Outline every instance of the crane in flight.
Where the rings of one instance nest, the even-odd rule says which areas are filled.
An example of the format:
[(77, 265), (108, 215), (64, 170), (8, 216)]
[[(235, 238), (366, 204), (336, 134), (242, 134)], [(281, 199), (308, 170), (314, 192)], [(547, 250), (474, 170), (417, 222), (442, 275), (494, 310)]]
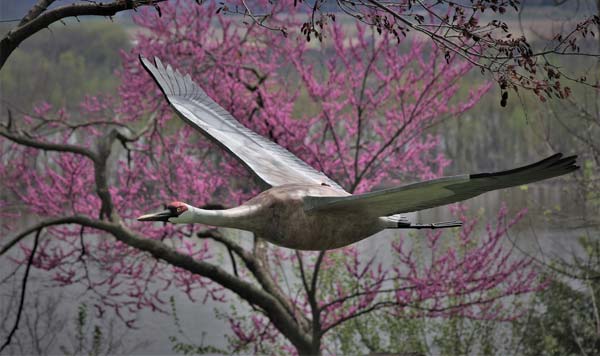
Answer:
[(178, 224), (198, 223), (215, 226), (234, 228), (250, 231), (272, 243), (288, 248), (304, 250), (325, 250), (339, 248), (366, 238), (384, 229), (395, 228), (431, 229), (457, 227), (461, 225), (460, 221), (423, 224), (411, 223), (403, 214), (462, 201), (489, 191), (525, 184), (566, 174), (578, 169), (575, 156), (565, 157), (558, 153), (536, 163), (510, 170), (492, 173), (466, 174), (440, 178), (363, 194), (350, 194), (323, 173), (316, 170), (284, 148), (245, 127), (214, 101), (197, 85), (193, 82), (188, 74), (184, 76), (169, 66), (164, 66), (157, 57), (153, 63), (140, 55), (141, 63), (154, 79), (173, 108), (182, 119), (229, 152), (243, 164), (261, 181), (272, 187), (239, 206), (230, 209), (214, 210), (201, 209), (182, 202), (173, 202), (167, 205), (166, 210), (140, 216), (139, 221), (160, 221)]

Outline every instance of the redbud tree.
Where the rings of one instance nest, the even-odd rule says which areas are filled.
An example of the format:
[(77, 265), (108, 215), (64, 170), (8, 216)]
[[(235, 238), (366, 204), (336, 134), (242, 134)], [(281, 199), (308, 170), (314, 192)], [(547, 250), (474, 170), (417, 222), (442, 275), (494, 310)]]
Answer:
[[(69, 112), (41, 103), (31, 115), (11, 115), (0, 129), (2, 239), (1, 252), (6, 263), (46, 271), (47, 279), (57, 286), (84, 285), (98, 310), (112, 309), (129, 327), (134, 325), (137, 310), (169, 311), (168, 297), (175, 288), (197, 303), (212, 300), (232, 305), (243, 299), (247, 308), (224, 314), (231, 328), (229, 352), (333, 353), (339, 351), (327, 338), (335, 328), (368, 314), (385, 312), (398, 318), (431, 317), (460, 317), (480, 319), (511, 319), (519, 314), (504, 301), (541, 288), (530, 260), (517, 258), (501, 244), (506, 231), (519, 217), (507, 223), (505, 209), (481, 238), (474, 233), (475, 222), (456, 212), (466, 222), (463, 230), (443, 236), (441, 231), (418, 236), (428, 252), (417, 255), (406, 237), (397, 240), (379, 239), (391, 256), (391, 262), (359, 251), (356, 246), (329, 252), (298, 252), (267, 244), (258, 236), (232, 237), (228, 231), (197, 225), (168, 225), (137, 222), (136, 217), (175, 199), (198, 206), (239, 204), (262, 190), (241, 165), (174, 116), (153, 80), (141, 67), (136, 56), (158, 57), (190, 76), (243, 124), (279, 144), (355, 193), (412, 180), (439, 177), (449, 162), (438, 148), (440, 139), (428, 130), (443, 120), (455, 119), (475, 105), (490, 86), (472, 86), (466, 94), (458, 95), (460, 81), (473, 66), (456, 58), (445, 59), (436, 49), (418, 41), (398, 43), (396, 37), (358, 25), (347, 27), (337, 24), (328, 27), (323, 43), (307, 43), (303, 37), (281, 35), (254, 23), (242, 26), (235, 18), (220, 15), (212, 5), (198, 6), (182, 3), (161, 5), (161, 16), (155, 11), (139, 11), (134, 20), (141, 28), (133, 51), (124, 53), (118, 94), (87, 98), (77, 111)], [(270, 21), (293, 22), (293, 14), (274, 11)], [(22, 217), (35, 222), (22, 230)], [(8, 319), (18, 325), (17, 311)], [(100, 273), (89, 273), (91, 264)]]

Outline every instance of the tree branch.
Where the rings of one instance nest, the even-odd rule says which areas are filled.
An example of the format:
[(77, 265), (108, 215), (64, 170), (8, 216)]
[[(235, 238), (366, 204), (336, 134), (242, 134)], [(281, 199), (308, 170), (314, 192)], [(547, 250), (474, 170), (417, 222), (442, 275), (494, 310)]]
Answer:
[[(321, 305), (320, 311), (326, 310), (333, 305), (338, 304), (343, 304), (351, 299), (367, 295), (375, 293), (372, 291), (367, 291), (361, 290), (363, 291), (353, 293), (330, 301), (325, 304)], [(381, 289), (376, 292), (378, 295), (386, 293), (394, 293), (400, 291), (415, 289), (417, 287), (410, 285), (412, 286), (403, 287), (388, 289)], [(376, 283), (368, 287), (372, 288), (382, 283)]]
[(16, 143), (26, 146), (49, 151), (66, 152), (78, 154), (88, 157), (95, 162), (98, 158), (94, 152), (86, 148), (79, 146), (68, 144), (60, 144), (40, 141), (27, 136), (19, 134), (13, 131), (9, 131), (7, 127), (0, 125), (0, 135)]
[(320, 267), (324, 257), (327, 252), (328, 251), (320, 251), (315, 264), (311, 281), (311, 292), (316, 293), (317, 286), (318, 280), (318, 274), (320, 270)]
[(55, 218), (44, 220), (35, 225), (28, 228), (19, 233), (11, 239), (0, 249), (0, 256), (4, 255), (5, 253), (24, 238), (33, 232), (40, 231), (44, 228), (51, 226), (75, 223), (79, 221), (76, 217), (58, 217), (60, 218)]
[[(268, 272), (257, 258), (242, 249), (239, 245), (224, 239), (232, 249), (242, 257), (261, 284), (265, 290), (259, 289), (254, 285), (230, 274), (221, 268), (209, 263), (195, 260), (190, 256), (178, 252), (170, 248), (161, 242), (143, 238), (127, 228), (114, 207), (108, 186), (106, 161), (111, 153), (112, 144), (115, 139), (132, 140), (140, 137), (136, 135), (129, 135), (118, 130), (112, 130), (98, 141), (97, 153), (93, 153), (84, 148), (76, 146), (45, 143), (9, 133), (4, 127), (0, 127), (0, 134), (20, 144), (36, 148), (79, 153), (93, 157), (94, 165), (96, 192), (102, 203), (100, 219), (105, 215), (110, 221), (95, 219), (85, 216), (73, 216), (47, 220), (45, 224), (57, 225), (61, 220), (65, 223), (72, 223), (101, 230), (111, 234), (120, 241), (134, 248), (150, 253), (155, 257), (161, 259), (174, 266), (182, 268), (196, 274), (207, 278), (236, 293), (243, 299), (262, 308), (279, 331), (287, 337), (298, 349), (309, 350), (311, 346), (310, 336), (304, 332), (306, 324), (305, 319), (296, 317), (293, 306), (283, 295), (271, 278)], [(26, 230), (12, 239), (2, 250), (7, 250), (28, 234), (36, 230), (35, 227)]]
[(48, 6), (49, 6), (56, 0), (39, 0), (29, 11), (26, 16), (24, 16), (17, 26), (19, 26), (23, 25), (39, 16), (40, 14), (46, 10)]
[(113, 128), (104, 136), (99, 139), (95, 152), (88, 148), (76, 145), (45, 142), (27, 135), (17, 133), (15, 129), (11, 129), (12, 119), (9, 111), (9, 123), (5, 126), (0, 124), (0, 135), (16, 143), (26, 146), (48, 151), (67, 152), (83, 155), (91, 159), (94, 164), (94, 168), (96, 192), (101, 201), (100, 218), (105, 217), (113, 221), (121, 220), (113, 206), (112, 199), (109, 190), (106, 165), (108, 158), (112, 152), (112, 146), (115, 140), (118, 140), (125, 146), (127, 142), (132, 142), (137, 140), (150, 129), (154, 120), (154, 116), (150, 118), (146, 124), (136, 132), (128, 127)]
[(371, 307), (362, 309), (352, 314), (347, 315), (337, 320), (323, 329), (322, 332), (323, 335), (330, 330), (336, 327), (345, 322), (358, 317), (372, 312), (383, 308), (394, 307), (399, 307), (399, 304), (389, 301), (382, 301), (372, 305)]
[(317, 291), (318, 275), (320, 268), (321, 264), (326, 253), (326, 251), (320, 251), (313, 269), (313, 273), (311, 279), (311, 284), (310, 289), (308, 292), (308, 298), (311, 309), (312, 315), (312, 321), (313, 343), (315, 349), (319, 349), (322, 335), (322, 327), (320, 318), (321, 312), (317, 299)]
[(214, 229), (198, 233), (197, 236), (201, 238), (210, 238), (223, 244), (228, 250), (232, 251), (241, 258), (245, 265), (252, 274), (264, 289), (268, 293), (278, 300), (284, 308), (288, 311), (289, 315), (299, 322), (303, 330), (308, 330), (308, 321), (304, 315), (298, 312), (293, 303), (285, 296), (271, 277), (270, 273), (263, 265), (258, 257), (245, 250), (241, 246), (230, 239), (224, 236), (217, 230)]
[(299, 250), (295, 250), (295, 252), (298, 262), (301, 279), (307, 295), (310, 294), (310, 288), (308, 284), (304, 269), (302, 258), (302, 256)]
[(302, 348), (308, 348), (310, 344), (310, 338), (298, 328), (298, 325), (278, 300), (269, 293), (259, 289), (252, 284), (235, 277), (219, 267), (202, 261), (194, 260), (191, 256), (180, 253), (168, 247), (159, 241), (144, 239), (138, 236), (127, 228), (119, 224), (114, 224), (98, 221), (102, 226), (106, 226), (117, 239), (131, 246), (150, 253), (157, 258), (163, 259), (170, 264), (187, 270), (191, 272), (208, 278), (239, 295), (243, 299), (262, 308), (269, 316), (276, 328), (289, 338), (292, 343)]
[(113, 16), (119, 12), (132, 9), (146, 5), (153, 5), (166, 0), (118, 0), (107, 3), (96, 2), (71, 4), (61, 6), (48, 11), (47, 8), (54, 0), (40, 0), (21, 21), (18, 25), (6, 34), (0, 41), (0, 70), (10, 55), (24, 40), (55, 22), (68, 17), (87, 16)]
[(0, 353), (9, 345), (14, 334), (18, 328), (22, 313), (23, 309), (26, 292), (27, 282), (30, 270), (33, 260), (35, 254), (38, 246), (39, 239), (42, 229), (38, 229), (35, 237), (34, 244), (30, 253), (25, 271), (21, 288), (21, 293), (20, 300), (15, 322), (13, 327), (10, 332), (5, 342), (0, 348)]
[[(171, 265), (184, 269), (190, 272), (207, 278), (234, 292), (249, 303), (257, 305), (267, 313), (270, 319), (278, 330), (288, 337), (293, 344), (302, 349), (309, 349), (311, 344), (309, 336), (304, 333), (286, 309), (275, 297), (251, 284), (232, 275), (223, 269), (215, 265), (202, 261), (195, 260), (190, 256), (176, 251), (160, 241), (145, 238), (137, 234), (119, 222), (112, 222), (95, 219), (85, 216), (76, 215), (68, 217), (56, 218), (72, 223), (103, 231), (109, 233), (118, 240), (132, 247), (149, 253), (156, 258), (164, 261)], [(25, 231), (35, 231), (34, 227)], [(55, 221), (54, 225), (59, 225)]]

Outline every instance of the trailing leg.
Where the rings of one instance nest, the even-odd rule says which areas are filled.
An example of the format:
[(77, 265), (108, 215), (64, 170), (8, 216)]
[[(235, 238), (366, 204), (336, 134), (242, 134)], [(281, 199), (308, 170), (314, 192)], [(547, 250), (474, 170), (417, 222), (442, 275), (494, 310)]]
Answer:
[(453, 221), (439, 222), (423, 224), (415, 223), (410, 222), (406, 216), (398, 215), (394, 215), (390, 216), (380, 217), (380, 220), (385, 228), (406, 229), (434, 229), (447, 228), (458, 227), (462, 226), (462, 222), (457, 220)]

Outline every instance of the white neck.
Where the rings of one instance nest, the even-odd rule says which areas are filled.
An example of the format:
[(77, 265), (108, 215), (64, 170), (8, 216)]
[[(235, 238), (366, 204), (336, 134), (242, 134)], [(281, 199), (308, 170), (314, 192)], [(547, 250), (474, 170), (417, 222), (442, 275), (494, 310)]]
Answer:
[(183, 213), (178, 217), (169, 219), (170, 222), (178, 224), (195, 223), (199, 223), (208, 225), (244, 229), (248, 228), (254, 214), (253, 214), (256, 210), (255, 206), (242, 205), (231, 209), (215, 210), (208, 210), (202, 209), (188, 205), (188, 210)]

